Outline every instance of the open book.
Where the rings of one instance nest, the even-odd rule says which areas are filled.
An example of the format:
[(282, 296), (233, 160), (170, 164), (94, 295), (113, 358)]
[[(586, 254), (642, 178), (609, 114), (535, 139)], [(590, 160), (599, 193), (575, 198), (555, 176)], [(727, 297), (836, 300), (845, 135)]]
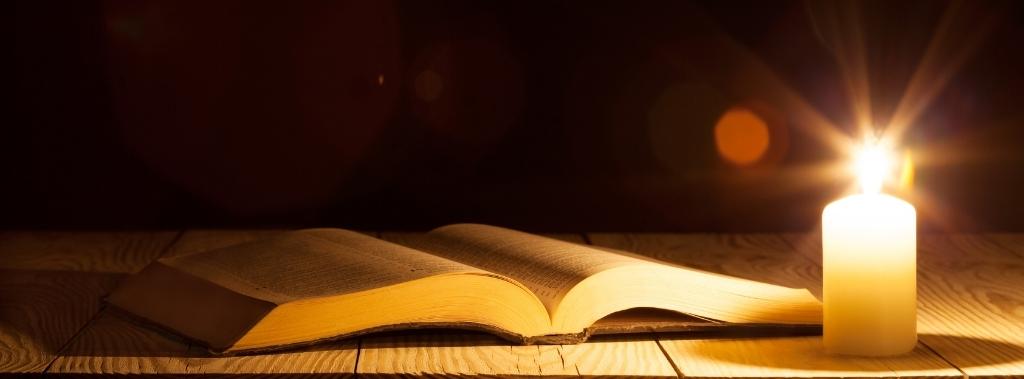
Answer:
[[(312, 229), (289, 232), (277, 237), (189, 255), (160, 259), (126, 280), (106, 299), (110, 304), (142, 320), (204, 344), (216, 353), (268, 350), (382, 330), (430, 327), (448, 327), (484, 330), (520, 343), (579, 343), (587, 338), (607, 315), (636, 308), (652, 308), (694, 316), (729, 323), (761, 325), (821, 325), (821, 304), (805, 289), (793, 289), (710, 273), (657, 261), (638, 255), (571, 243), (492, 226), (459, 223), (435, 229), (414, 246), (404, 246), (342, 229)], [(636, 324), (620, 324), (610, 330), (637, 331)]]

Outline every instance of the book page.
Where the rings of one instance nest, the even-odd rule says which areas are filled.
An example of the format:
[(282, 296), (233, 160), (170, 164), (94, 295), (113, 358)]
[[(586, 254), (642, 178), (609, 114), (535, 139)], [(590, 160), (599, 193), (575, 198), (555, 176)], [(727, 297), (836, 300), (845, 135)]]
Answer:
[(295, 300), (338, 295), (383, 287), (435, 275), (463, 273), (474, 273), (495, 276), (480, 269), (354, 232), (337, 229), (311, 229), (286, 233), (275, 238), (232, 246), (207, 252), (161, 259), (163, 264), (207, 280), (244, 295), (279, 304)]
[(576, 244), (498, 227), (474, 224), (457, 224), (438, 228), (428, 233), (429, 237), (416, 246), (433, 254), (515, 279), (530, 289), (542, 302), (551, 315), (563, 296), (579, 282), (596, 273), (619, 266), (640, 263), (640, 260)]

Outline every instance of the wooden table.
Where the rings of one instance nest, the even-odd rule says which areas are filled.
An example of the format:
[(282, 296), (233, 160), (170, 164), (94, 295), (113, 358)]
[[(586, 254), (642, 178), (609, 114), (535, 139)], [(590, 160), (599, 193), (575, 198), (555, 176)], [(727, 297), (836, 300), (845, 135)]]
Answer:
[[(186, 253), (269, 236), (280, 231), (224, 231), (192, 230), (144, 232), (4, 232), (0, 240), (0, 373), (109, 374), (300, 374), (388, 376), (401, 375), (593, 376), (784, 377), (1024, 377), (1024, 234), (957, 234), (921, 236), (919, 244), (919, 345), (911, 354), (890, 358), (848, 358), (823, 355), (820, 337), (741, 339), (689, 339), (676, 336), (652, 335), (644, 337), (599, 339), (580, 345), (542, 346), (513, 346), (485, 334), (462, 332), (377, 335), (277, 354), (216, 358), (177, 338), (132, 325), (105, 311), (100, 299), (123, 278), (158, 257)], [(630, 250), (716, 272), (794, 287), (806, 287), (820, 295), (820, 237), (813, 234), (751, 234), (735, 235), (586, 233), (554, 236), (573, 241)], [(416, 238), (416, 234), (378, 233), (379, 237), (395, 240)]]

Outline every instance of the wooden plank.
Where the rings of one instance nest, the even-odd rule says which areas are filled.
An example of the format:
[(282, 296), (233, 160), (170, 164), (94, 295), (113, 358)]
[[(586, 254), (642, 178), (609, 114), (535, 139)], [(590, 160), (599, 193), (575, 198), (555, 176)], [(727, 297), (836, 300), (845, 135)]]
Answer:
[(0, 268), (16, 270), (38, 270), (125, 273), (132, 273), (141, 269), (158, 256), (167, 248), (179, 233), (175, 231), (135, 232), (25, 232), (17, 231), (0, 233)]
[(177, 337), (160, 333), (128, 322), (108, 311), (104, 311), (73, 340), (57, 359), (48, 371), (52, 373), (75, 374), (138, 374), (183, 373), (187, 371), (188, 343)]
[(511, 376), (553, 374), (565, 375), (567, 371), (562, 364), (558, 346), (513, 346), (491, 335), (467, 332), (412, 332), (390, 335), (366, 337), (362, 342), (357, 372), (361, 376), (411, 376), (470, 375)]
[(984, 240), (993, 242), (997, 247), (997, 249), (1004, 249), (1018, 257), (1024, 258), (1024, 236), (1019, 233), (989, 233), (979, 236)]
[[(1017, 252), (1006, 249), (1005, 241), (993, 241), (983, 235), (919, 235), (918, 260), (919, 339), (926, 345), (970, 377), (1024, 376), (1024, 267), (1024, 259), (1017, 258)], [(812, 259), (820, 260), (820, 234), (787, 235), (800, 252)]]
[[(50, 372), (82, 374), (327, 374), (333, 376), (345, 376), (353, 374), (358, 353), (358, 341), (351, 340), (319, 345), (280, 353), (231, 357), (213, 357), (198, 346), (193, 346), (179, 338), (138, 326), (119, 317), (105, 314), (84, 329), (52, 366)], [(267, 237), (280, 232), (271, 230), (257, 231), (187, 231), (168, 251), (168, 255), (187, 254)]]
[(561, 353), (565, 367), (573, 367), (578, 375), (585, 376), (599, 376), (620, 377), (624, 376), (647, 377), (677, 377), (678, 373), (659, 346), (654, 335), (645, 336), (607, 336), (595, 337), (586, 343), (577, 345), (561, 345)]
[(919, 327), (922, 341), (971, 377), (1024, 376), (1024, 258), (1013, 259), (1015, 255), (992, 240), (979, 236), (941, 236), (923, 236), (919, 242)]
[(986, 261), (1011, 261), (1019, 263), (1024, 257), (1024, 233), (1014, 233), (952, 234), (947, 233), (943, 234), (933, 234), (927, 235), (926, 241), (942, 241), (943, 238), (956, 242), (958, 249), (969, 256), (980, 253), (984, 255)]
[[(618, 338), (601, 338), (584, 344), (568, 345), (519, 346), (486, 334), (454, 331), (402, 333), (363, 338), (357, 370), (359, 375), (377, 376), (466, 375), (511, 376), (569, 376), (586, 375), (673, 377), (677, 374), (652, 337), (629, 340)], [(416, 245), (416, 240), (423, 237), (423, 233), (383, 233), (382, 238), (399, 243)], [(586, 243), (580, 234), (551, 234), (546, 236), (576, 243)]]
[[(920, 346), (908, 355), (894, 358), (861, 358), (839, 357), (824, 354), (820, 337), (737, 339), (715, 339), (699, 340), (660, 336), (658, 342), (684, 376), (695, 377), (820, 377), (843, 376), (880, 377), (915, 376), (957, 377), (963, 375), (925, 347)], [(794, 252), (790, 244), (778, 235), (692, 235), (670, 234), (589, 234), (590, 240), (596, 245), (631, 251), (709, 271), (783, 285), (816, 289), (820, 288), (820, 266), (811, 260)]]
[(358, 343), (352, 340), (323, 344), (308, 348), (270, 354), (227, 357), (214, 357), (199, 346), (192, 345), (175, 335), (158, 332), (138, 325), (105, 311), (69, 345), (51, 367), (49, 372), (68, 374), (251, 374), (335, 374), (332, 376), (345, 376), (354, 372)]
[(288, 351), (256, 355), (225, 357), (209, 357), (205, 351), (194, 346), (189, 350), (195, 357), (187, 359), (186, 374), (251, 374), (263, 376), (269, 374), (294, 374), (304, 376), (350, 377), (354, 375), (358, 352), (358, 340), (349, 339)]
[[(526, 375), (672, 375), (676, 373), (660, 351), (663, 347), (683, 373), (689, 376), (784, 376), (788, 377), (847, 376), (961, 376), (959, 372), (938, 364), (937, 357), (921, 347), (911, 355), (889, 359), (843, 358), (821, 355), (819, 338), (724, 340), (662, 340), (660, 347), (656, 341), (602, 341), (570, 346), (512, 346), (491, 336), (470, 333), (412, 334), (367, 337), (358, 361), (361, 375), (480, 374), (517, 376)], [(1020, 333), (1020, 292), (1022, 273), (1016, 250), (1005, 248), (1012, 240), (986, 241), (970, 235), (956, 235), (922, 242), (921, 255), (935, 258), (922, 264), (922, 341), (973, 376), (1021, 375), (1018, 367), (1024, 360), (1021, 345), (1014, 338)], [(305, 373), (310, 372), (349, 374), (356, 370), (356, 342), (351, 340), (317, 350), (255, 356), (215, 358), (175, 338), (135, 326), (104, 313), (87, 327), (51, 367), (51, 372), (80, 373), (162, 373), (225, 374)], [(40, 279), (16, 272), (2, 277), (0, 292), (0, 342), (12, 347), (0, 347), (0, 363), (18, 362), (4, 372), (37, 372), (47, 357), (18, 350), (33, 346), (59, 345), (59, 337), (48, 343), (30, 331), (34, 326), (12, 323), (7, 320), (44, 320), (43, 316), (20, 317), (38, 307), (60, 307), (89, 296), (75, 295), (75, 291), (107, 292), (118, 275), (78, 273), (78, 280), (65, 273)], [(726, 242), (702, 242), (694, 235), (670, 243), (652, 242), (643, 236), (629, 235), (630, 244), (615, 242), (615, 235), (608, 235), (613, 242), (607, 246), (667, 257), (681, 263), (694, 260), (703, 269), (761, 280), (775, 276), (778, 284), (797, 283), (820, 274), (820, 269), (810, 269), (770, 260), (770, 255), (787, 250), (769, 236), (714, 237)], [(106, 263), (93, 265), (78, 260), (39, 259), (6, 267), (29, 267), (52, 261), (58, 267), (128, 267), (132, 265)], [(814, 255), (820, 256), (820, 246), (815, 247), (813, 235), (782, 238), (803, 251), (813, 267)], [(185, 235), (180, 253), (203, 249), (204, 242), (189, 242)], [(703, 244), (727, 246), (707, 249), (708, 256), (687, 252)], [(214, 230), (201, 239), (222, 242), (232, 237), (218, 238)], [(75, 304), (69, 309), (84, 309), (76, 319), (96, 311), (97, 301), (91, 311)], [(46, 328), (71, 330), (59, 322), (45, 322)], [(728, 259), (752, 261), (756, 269), (747, 268)], [(957, 320), (958, 324), (929, 323), (928, 316), (940, 320)], [(68, 314), (66, 310), (43, 309), (42, 314)], [(20, 361), (7, 358), (21, 356), (44, 357)], [(54, 302), (36, 303), (39, 297), (53, 297)], [(992, 324), (992, 311), (1003, 319)], [(944, 284), (929, 285), (926, 292), (923, 283), (937, 281)], [(609, 242), (594, 234), (594, 242)], [(785, 274), (806, 279), (779, 278)], [(645, 249), (632, 249), (631, 245), (646, 245)], [(981, 254), (977, 262), (968, 257)], [(93, 280), (96, 286), (82, 285)]]
[(86, 232), (5, 232), (0, 235), (0, 337), (0, 371), (20, 373), (41, 372), (55, 359), (58, 352), (100, 310), (100, 298), (113, 289), (122, 274), (138, 270), (163, 251), (178, 233), (171, 232), (121, 233)]
[(929, 259), (926, 263), (956, 261), (979, 258), (989, 262), (997, 262), (1018, 263), (1024, 258), (1002, 244), (1006, 243), (1011, 245), (1015, 242), (1004, 235), (1000, 238), (991, 237), (990, 235), (952, 233), (954, 234), (923, 234), (918, 237), (919, 255), (923, 254), (922, 249), (928, 250), (927, 256), (918, 256)]
[(884, 358), (850, 357), (825, 354), (820, 337), (796, 337), (792, 338), (752, 339), (704, 339), (659, 341), (686, 377), (754, 377), (787, 378), (866, 377), (939, 377), (962, 378), (962, 374), (944, 362), (925, 347), (920, 345), (912, 353), (896, 357)]
[(76, 272), (65, 272), (30, 270), (0, 270), (0, 372), (13, 373), (42, 372), (55, 358), (58, 352), (100, 309), (100, 298), (116, 285), (119, 275)]
[(162, 257), (169, 257), (178, 256), (216, 249), (242, 243), (249, 242), (272, 237), (288, 230), (286, 229), (229, 230), (199, 229), (197, 230), (189, 230), (184, 233), (181, 238), (172, 245)]
[(490, 335), (468, 332), (454, 333), (432, 332), (418, 332), (363, 338), (357, 372), (361, 376), (505, 376), (606, 376), (675, 377), (676, 373), (652, 338), (624, 339), (602, 339), (578, 345), (544, 345), (524, 346), (510, 345), (505, 341)]

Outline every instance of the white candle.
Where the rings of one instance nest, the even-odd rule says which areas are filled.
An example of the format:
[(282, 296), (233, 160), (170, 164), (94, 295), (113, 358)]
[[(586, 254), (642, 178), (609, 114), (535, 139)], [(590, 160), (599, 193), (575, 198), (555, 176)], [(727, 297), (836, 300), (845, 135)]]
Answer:
[(876, 356), (901, 354), (911, 351), (916, 344), (916, 212), (912, 205), (898, 198), (880, 193), (881, 181), (885, 174), (887, 163), (883, 151), (873, 146), (859, 156), (859, 177), (865, 193), (847, 197), (829, 204), (823, 212), (823, 339), (825, 348), (828, 353)]

